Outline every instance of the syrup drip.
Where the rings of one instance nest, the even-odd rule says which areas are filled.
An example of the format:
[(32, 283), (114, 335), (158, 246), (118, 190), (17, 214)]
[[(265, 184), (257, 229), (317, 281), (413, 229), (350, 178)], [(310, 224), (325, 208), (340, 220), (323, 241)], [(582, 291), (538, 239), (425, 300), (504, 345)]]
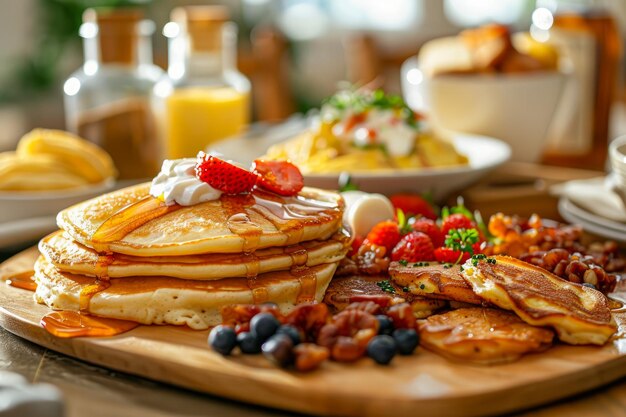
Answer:
[(103, 281), (96, 279), (95, 283), (85, 286), (81, 291), (79, 297), (79, 308), (81, 312), (88, 312), (90, 302), (93, 296), (98, 293), (107, 289), (110, 285), (110, 281)]
[(299, 269), (291, 272), (298, 277), (300, 282), (301, 289), (296, 301), (299, 303), (311, 302), (315, 301), (315, 298), (317, 286), (317, 278), (316, 274), (312, 272), (309, 268), (305, 267), (299, 267)]
[(244, 241), (242, 249), (245, 252), (250, 252), (258, 248), (262, 231), (261, 227), (251, 221), (248, 215), (244, 213), (238, 213), (229, 217), (227, 221), (227, 226), (231, 232), (236, 234), (242, 237)]
[(96, 263), (94, 267), (94, 273), (96, 277), (103, 280), (109, 280), (108, 268), (115, 260), (114, 255), (99, 255)]
[(6, 278), (6, 283), (11, 286), (31, 291), (36, 291), (37, 285), (33, 278), (34, 278), (34, 271), (30, 270), (12, 275)]
[(94, 233), (90, 239), (96, 250), (101, 253), (106, 253), (110, 252), (108, 244), (119, 240), (146, 223), (154, 219), (181, 208), (181, 205), (167, 205), (160, 200), (151, 196), (146, 196), (140, 200), (124, 207), (108, 218)]
[(124, 320), (101, 318), (74, 311), (58, 311), (47, 314), (42, 318), (40, 323), (48, 332), (57, 337), (64, 338), (70, 338), (88, 336), (112, 336), (120, 334), (130, 330), (138, 326), (138, 323)]

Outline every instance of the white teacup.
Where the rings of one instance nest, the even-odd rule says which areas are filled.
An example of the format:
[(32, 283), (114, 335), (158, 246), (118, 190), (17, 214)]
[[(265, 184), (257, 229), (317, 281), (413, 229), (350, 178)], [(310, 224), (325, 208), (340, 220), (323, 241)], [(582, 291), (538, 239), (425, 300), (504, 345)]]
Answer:
[(626, 134), (613, 140), (609, 146), (609, 156), (613, 173), (611, 182), (613, 191), (620, 196), (626, 208)]

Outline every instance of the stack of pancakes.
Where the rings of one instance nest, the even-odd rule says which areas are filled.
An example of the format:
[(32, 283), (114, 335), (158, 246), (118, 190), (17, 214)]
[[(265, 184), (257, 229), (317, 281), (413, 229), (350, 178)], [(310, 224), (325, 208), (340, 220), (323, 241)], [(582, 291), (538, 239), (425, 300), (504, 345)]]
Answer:
[(339, 194), (306, 187), (296, 196), (286, 197), (260, 190), (240, 195), (224, 195), (218, 200), (187, 206), (167, 206), (149, 194), (149, 184), (143, 184), (98, 197), (62, 211), (56, 219), (60, 230), (41, 240), (39, 247), (41, 254), (35, 266), (36, 300), (56, 310), (78, 310), (98, 316), (130, 320), (146, 324), (165, 324), (186, 325), (195, 329), (203, 329), (220, 322), (220, 307), (230, 304), (274, 302), (285, 312), (300, 302), (321, 301), (339, 261), (346, 255), (348, 240), (341, 226), (344, 204)]

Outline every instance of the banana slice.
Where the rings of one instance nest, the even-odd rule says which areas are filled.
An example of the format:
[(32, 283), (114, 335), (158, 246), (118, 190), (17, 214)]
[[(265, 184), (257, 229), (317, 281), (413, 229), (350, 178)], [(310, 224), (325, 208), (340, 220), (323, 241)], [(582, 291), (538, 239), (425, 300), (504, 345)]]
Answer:
[(70, 171), (54, 157), (47, 155), (34, 155), (26, 157), (22, 157), (13, 152), (5, 152), (0, 154), (0, 190), (25, 191), (59, 189), (78, 187), (88, 184), (86, 179)]
[(117, 174), (111, 157), (103, 150), (96, 145), (64, 131), (43, 129), (35, 129), (22, 137), (18, 144), (16, 152), (18, 156), (28, 158), (45, 155), (55, 157), (56, 163), (65, 166), (67, 171), (71, 172), (91, 183), (98, 183)]

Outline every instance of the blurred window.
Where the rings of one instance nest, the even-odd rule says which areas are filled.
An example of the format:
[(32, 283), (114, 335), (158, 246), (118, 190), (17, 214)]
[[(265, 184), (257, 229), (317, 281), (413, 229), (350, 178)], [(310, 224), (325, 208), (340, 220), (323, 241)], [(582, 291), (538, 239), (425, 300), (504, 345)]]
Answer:
[(534, 6), (535, 1), (523, 0), (444, 0), (444, 11), (447, 18), (454, 24), (463, 27), (470, 27), (493, 22), (510, 25), (514, 25), (527, 18), (528, 11)]

